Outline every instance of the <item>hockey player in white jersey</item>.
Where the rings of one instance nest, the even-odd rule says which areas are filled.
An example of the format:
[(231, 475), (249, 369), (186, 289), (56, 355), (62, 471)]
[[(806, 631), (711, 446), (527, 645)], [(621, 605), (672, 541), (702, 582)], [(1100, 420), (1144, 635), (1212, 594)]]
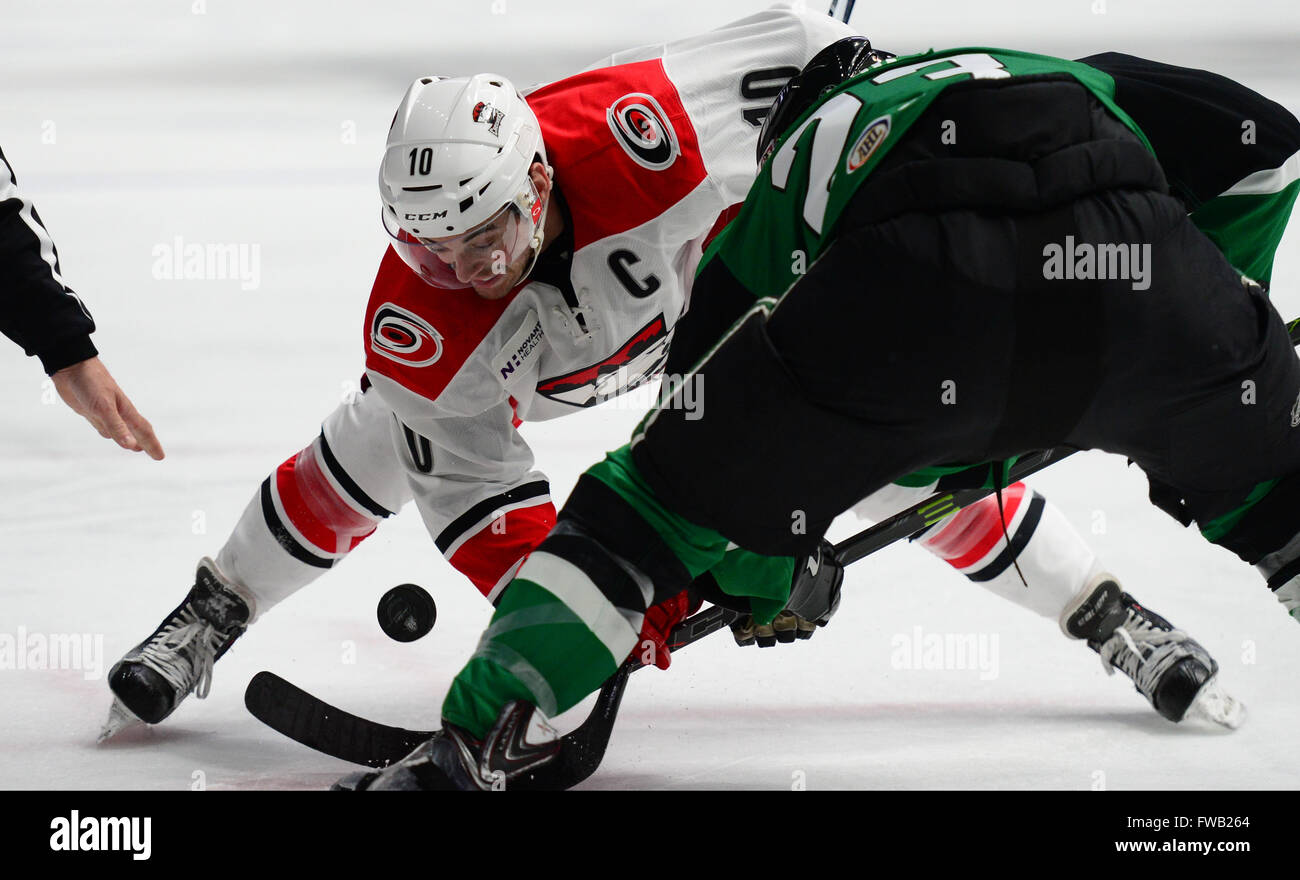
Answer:
[[(823, 47), (852, 32), (834, 20), (777, 7), (696, 38), (620, 53), (586, 71), (520, 95), (504, 76), (428, 77), (413, 83), (394, 118), (379, 176), (383, 219), (393, 241), (379, 269), (366, 312), (366, 368), (362, 394), (327, 417), (319, 436), (265, 479), (217, 556), (200, 560), (194, 587), (174, 612), (112, 669), (108, 679), (116, 697), (105, 736), (136, 719), (158, 724), (191, 692), (206, 696), (216, 660), (263, 614), (338, 563), (386, 518), (414, 500), (439, 551), (491, 601), (556, 522), (547, 482), (517, 429), (519, 423), (569, 414), (651, 380), (661, 368), (702, 250), (752, 184), (758, 127), (774, 92)], [(1063, 606), (1102, 570), (1062, 516), (1054, 511), (1030, 521), (1009, 505), (1007, 522), (983, 504), (964, 513), (957, 530), (971, 543), (958, 569), (971, 577), (1008, 556), (1006, 534), (1023, 557), (1043, 548), (1088, 554), (1087, 564), (1061, 567), (1049, 593)], [(649, 611), (643, 636), (662, 647), (668, 629), (688, 613), (693, 599), (685, 593)], [(1209, 679), (1215, 662), (1189, 638), (1179, 654)], [(1056, 618), (1063, 608), (1040, 604), (1033, 609)], [(1033, 606), (1037, 591), (1007, 595)], [(1133, 678), (1141, 654), (1121, 668)], [(670, 662), (666, 648), (654, 654), (660, 666)]]
[[(555, 521), (549, 486), (516, 428), (520, 419), (539, 420), (574, 412), (649, 380), (660, 368), (702, 247), (728, 208), (741, 202), (754, 176), (753, 151), (764, 112), (781, 86), (821, 48), (852, 32), (836, 20), (777, 7), (695, 38), (619, 53), (579, 74), (532, 91), (525, 102), (504, 77), (426, 78), (413, 83), (395, 117), (381, 171), (384, 220), (394, 239), (379, 268), (365, 316), (367, 368), (360, 395), (328, 416), (317, 439), (266, 477), (216, 557), (200, 560), (194, 587), (177, 608), (109, 673), (116, 699), (104, 736), (133, 721), (160, 722), (191, 692), (207, 695), (214, 663), (257, 618), (341, 561), (386, 518), (414, 500), (440, 552), (491, 601)], [(658, 640), (687, 611), (684, 598), (661, 609), (661, 627), (646, 636)], [(439, 255), (411, 242), (415, 237), (437, 239)]]

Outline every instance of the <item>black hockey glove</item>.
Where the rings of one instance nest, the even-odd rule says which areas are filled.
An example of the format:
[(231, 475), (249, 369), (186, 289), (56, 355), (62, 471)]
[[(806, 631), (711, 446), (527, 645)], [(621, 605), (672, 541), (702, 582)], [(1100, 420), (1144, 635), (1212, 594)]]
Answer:
[(831, 544), (824, 539), (815, 553), (796, 561), (790, 597), (787, 607), (768, 625), (756, 625), (751, 615), (744, 615), (731, 625), (736, 642), (741, 646), (756, 644), (761, 648), (811, 638), (817, 626), (825, 626), (838, 608), (844, 572)]

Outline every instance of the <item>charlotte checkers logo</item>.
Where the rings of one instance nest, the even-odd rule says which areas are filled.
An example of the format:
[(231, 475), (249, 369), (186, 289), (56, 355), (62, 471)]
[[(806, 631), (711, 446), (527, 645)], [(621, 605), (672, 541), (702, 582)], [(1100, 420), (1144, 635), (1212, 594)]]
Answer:
[(435, 363), (443, 353), (442, 336), (425, 320), (412, 312), (390, 303), (386, 303), (377, 308), (372, 322), (370, 338), (372, 348), (377, 354), (409, 367), (423, 367)]
[(680, 153), (677, 137), (666, 113), (653, 96), (634, 92), (620, 97), (607, 110), (607, 121), (617, 141), (634, 161), (647, 169), (661, 171), (671, 166)]

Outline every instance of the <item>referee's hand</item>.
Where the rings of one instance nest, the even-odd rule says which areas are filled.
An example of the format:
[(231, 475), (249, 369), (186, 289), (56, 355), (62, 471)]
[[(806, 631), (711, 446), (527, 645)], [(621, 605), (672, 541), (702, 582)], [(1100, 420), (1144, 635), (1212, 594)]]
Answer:
[(163, 460), (164, 451), (149, 422), (137, 410), (97, 356), (55, 372), (52, 378), (60, 396), (71, 409), (86, 419), (104, 437), (114, 440), (119, 446), (132, 451), (145, 451), (153, 460)]

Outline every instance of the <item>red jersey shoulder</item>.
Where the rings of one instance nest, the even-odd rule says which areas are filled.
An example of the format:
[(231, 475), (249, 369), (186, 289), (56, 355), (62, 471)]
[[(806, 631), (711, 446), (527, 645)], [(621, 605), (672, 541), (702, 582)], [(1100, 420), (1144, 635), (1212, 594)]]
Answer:
[(659, 58), (591, 70), (547, 85), (531, 93), (527, 99), (539, 121), (556, 180), (573, 218), (576, 248), (644, 224), (665, 212), (697, 187), (707, 177), (695, 129), (676, 89)]
[(431, 400), (438, 397), (499, 319), (518, 291), (496, 301), (482, 299), (471, 290), (438, 290), (421, 281), (390, 247), (382, 260), (366, 310), (365, 333), (366, 367)]

